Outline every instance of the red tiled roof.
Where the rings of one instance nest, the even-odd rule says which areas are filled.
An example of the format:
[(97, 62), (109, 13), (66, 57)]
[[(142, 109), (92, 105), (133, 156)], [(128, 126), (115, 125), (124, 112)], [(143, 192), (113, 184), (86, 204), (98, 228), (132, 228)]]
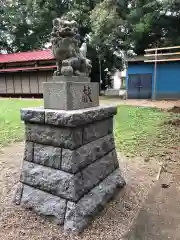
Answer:
[(33, 67), (19, 68), (14, 68), (4, 69), (0, 69), (0, 72), (12, 72), (25, 71), (32, 70), (47, 69), (52, 69), (56, 68), (56, 65), (52, 65), (54, 66), (47, 66)]
[(41, 50), (28, 52), (24, 52), (8, 54), (0, 54), (0, 63), (5, 63), (22, 62), (32, 61), (45, 60), (53, 60), (54, 58), (53, 54), (51, 49), (46, 49), (48, 50)]

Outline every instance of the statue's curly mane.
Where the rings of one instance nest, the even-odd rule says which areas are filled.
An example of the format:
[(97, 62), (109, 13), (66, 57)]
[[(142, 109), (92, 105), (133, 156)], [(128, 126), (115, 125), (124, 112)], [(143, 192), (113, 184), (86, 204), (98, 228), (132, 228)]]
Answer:
[(79, 46), (80, 40), (80, 36), (78, 32), (77, 22), (73, 21), (69, 21), (57, 18), (53, 20), (53, 27), (51, 35), (52, 51), (54, 56), (55, 56), (57, 63), (57, 71), (54, 73), (57, 75), (70, 75), (68, 76), (84, 74), (88, 75), (90, 73), (91, 69), (91, 65), (90, 60), (86, 59), (82, 53), (81, 52)]

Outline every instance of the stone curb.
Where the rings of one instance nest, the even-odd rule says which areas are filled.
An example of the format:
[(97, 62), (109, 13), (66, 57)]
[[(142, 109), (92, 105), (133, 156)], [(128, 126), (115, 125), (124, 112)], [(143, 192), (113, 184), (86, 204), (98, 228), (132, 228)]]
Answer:
[(72, 111), (56, 110), (50, 110), (42, 108), (27, 108), (21, 109), (21, 120), (26, 122), (43, 124), (59, 126), (70, 127), (75, 127), (89, 124), (98, 121), (104, 120), (104, 119), (113, 117), (117, 112), (117, 107), (115, 106), (99, 106), (97, 107), (84, 109)]

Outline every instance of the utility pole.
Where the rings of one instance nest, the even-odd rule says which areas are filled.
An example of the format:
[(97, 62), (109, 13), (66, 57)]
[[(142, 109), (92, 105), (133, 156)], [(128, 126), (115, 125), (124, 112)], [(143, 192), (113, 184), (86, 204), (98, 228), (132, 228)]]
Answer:
[(102, 71), (101, 58), (99, 55), (99, 64), (100, 78), (100, 92), (102, 89), (101, 90), (102, 85), (102, 72), (100, 71)]
[(155, 57), (154, 72), (154, 83), (153, 96), (153, 100), (156, 100), (156, 90), (157, 76), (157, 51), (159, 50), (155, 49)]

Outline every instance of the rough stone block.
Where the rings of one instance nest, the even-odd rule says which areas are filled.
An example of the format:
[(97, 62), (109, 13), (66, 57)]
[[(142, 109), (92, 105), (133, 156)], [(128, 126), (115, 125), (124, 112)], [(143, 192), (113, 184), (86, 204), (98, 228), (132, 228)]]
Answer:
[(13, 202), (14, 204), (19, 205), (21, 204), (21, 200), (24, 186), (24, 184), (20, 182), (18, 182), (15, 192), (14, 191)]
[(33, 161), (33, 157), (34, 147), (34, 143), (32, 142), (26, 141), (25, 144), (24, 159), (26, 161)]
[(77, 128), (62, 128), (52, 127), (47, 125), (43, 125), (31, 124), (27, 123), (25, 127), (26, 135), (26, 140), (27, 140), (38, 143), (48, 145), (60, 147), (72, 149), (76, 148), (82, 145), (82, 133), (81, 129)]
[(81, 172), (74, 174), (67, 173), (60, 170), (56, 170), (51, 168), (24, 161), (23, 168), (21, 176), (21, 182), (34, 187), (48, 192), (61, 197), (72, 200), (72, 201), (76, 201), (101, 181), (104, 179), (116, 168), (115, 163), (117, 161), (116, 157), (115, 149), (103, 157), (90, 165)]
[(89, 77), (81, 76), (66, 76), (60, 75), (62, 76), (53, 76), (53, 81), (56, 82), (90, 82), (90, 78)]
[(103, 209), (107, 203), (109, 201), (113, 198), (120, 188), (122, 188), (125, 184), (125, 182), (121, 175), (118, 168), (116, 171), (115, 171), (111, 174), (103, 181), (97, 186), (94, 188), (86, 195), (82, 198), (76, 203), (68, 202), (67, 207), (64, 225), (64, 228), (67, 232), (68, 230), (80, 233), (81, 232), (85, 229), (95, 215), (99, 213), (99, 211)]
[(90, 124), (84, 127), (83, 136), (83, 144), (85, 144), (89, 142), (91, 142), (102, 137), (112, 133), (113, 131), (113, 118), (111, 118), (101, 121), (99, 121), (95, 123)]
[(113, 117), (117, 112), (117, 107), (113, 106), (97, 106), (99, 107), (89, 108), (83, 109), (70, 111), (58, 110), (45, 110), (45, 121), (47, 124), (59, 126), (65, 126), (74, 127), (86, 125), (90, 123), (96, 122), (99, 121)]
[(58, 224), (62, 225), (64, 222), (65, 213), (66, 207), (66, 200), (60, 198), (50, 194), (37, 189), (31, 187), (26, 185), (24, 185), (24, 188), (21, 201), (22, 206), (32, 209), (37, 213), (42, 215), (50, 217), (52, 219)]
[(35, 143), (34, 146), (34, 155), (33, 162), (37, 163), (38, 164), (54, 168), (59, 169), (60, 169), (61, 165), (61, 148), (60, 148), (38, 144)]
[(92, 107), (95, 107), (99, 105), (99, 87), (98, 83), (78, 82), (47, 82), (43, 84), (44, 94), (44, 108), (47, 109), (68, 110), (73, 110)]
[(26, 122), (30, 122), (43, 123), (41, 124), (45, 123), (45, 115), (44, 108), (40, 108), (41, 107), (37, 108), (28, 108), (24, 109), (26, 108), (20, 110), (21, 116), (21, 120), (25, 121)]
[(114, 150), (113, 155), (113, 159), (115, 168), (119, 168), (119, 163), (117, 154), (116, 150)]
[[(17, 191), (15, 200), (16, 204), (21, 204), (28, 208), (32, 209), (38, 213), (43, 215), (48, 216), (60, 224), (64, 224), (65, 230), (80, 232), (84, 229), (95, 214), (99, 212), (114, 195), (119, 188), (123, 187), (125, 183), (121, 176), (118, 166), (118, 161), (115, 149), (113, 133), (113, 117), (116, 113), (118, 107), (110, 106), (103, 106), (88, 108), (94, 104), (96, 105), (99, 93), (97, 88), (93, 91), (94, 84), (88, 82), (84, 83), (72, 82), (67, 81), (50, 83), (51, 90), (46, 83), (47, 93), (45, 100), (55, 108), (60, 107), (72, 109), (88, 107), (85, 109), (73, 110), (68, 111), (43, 108), (21, 109), (21, 119), (25, 121), (26, 141), (24, 159), (20, 181), (20, 186)], [(92, 99), (94, 101), (89, 103), (84, 95), (88, 91), (88, 86), (92, 86)], [(84, 85), (86, 88), (84, 92)], [(63, 98), (64, 96), (69, 98)]]
[(83, 190), (82, 185), (83, 184), (81, 174), (76, 174), (76, 176), (72, 175), (72, 174), (39, 165), (32, 163), (24, 161), (21, 177), (21, 182), (23, 183), (39, 189), (50, 193), (63, 198), (72, 200), (73, 201), (77, 201), (82, 195)]
[[(32, 108), (22, 109), (21, 112), (21, 119), (26, 122), (44, 124), (44, 114), (45, 116), (45, 124), (49, 125), (53, 125), (61, 127), (63, 126), (68, 127), (74, 127), (86, 125), (94, 122), (99, 121), (113, 117), (117, 112), (117, 107), (115, 106), (98, 106), (98, 107), (75, 110), (70, 111), (60, 110), (45, 109), (39, 108)], [(42, 114), (42, 117), (33, 117), (36, 116), (41, 116)]]
[(111, 151), (113, 152), (110, 152), (106, 155), (100, 159), (90, 165), (82, 171), (83, 187), (83, 191), (84, 193), (90, 190), (91, 189), (101, 181), (107, 177), (108, 175), (114, 171), (116, 167), (115, 166), (116, 157), (115, 150)]
[(88, 165), (107, 154), (109, 152), (115, 148), (113, 134), (111, 134), (92, 142), (85, 145), (75, 150), (71, 150), (65, 149), (62, 150), (62, 156), (61, 169), (65, 171), (74, 173), (78, 171)]

